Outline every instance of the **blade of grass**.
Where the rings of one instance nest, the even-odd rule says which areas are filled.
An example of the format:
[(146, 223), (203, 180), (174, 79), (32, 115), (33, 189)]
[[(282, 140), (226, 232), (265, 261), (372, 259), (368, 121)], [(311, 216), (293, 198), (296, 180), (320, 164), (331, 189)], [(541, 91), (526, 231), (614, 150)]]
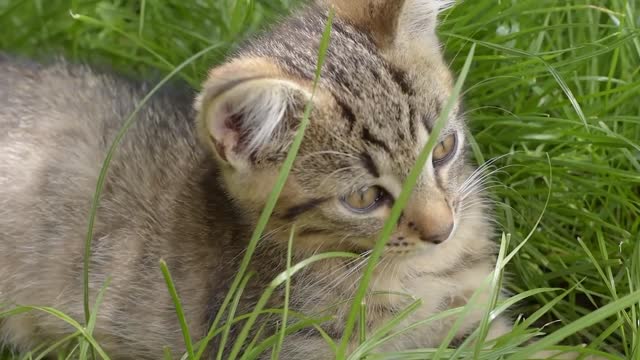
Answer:
[[(86, 327), (86, 332), (90, 335), (92, 335), (95, 328), (96, 323), (98, 314), (98, 310), (103, 302), (104, 294), (106, 290), (110, 283), (111, 279), (107, 277), (107, 279), (98, 293), (95, 302), (94, 307), (92, 312), (88, 323)], [(80, 359), (84, 359), (87, 357), (87, 353), (89, 349), (89, 343), (85, 341), (80, 345), (80, 349), (79, 355)], [(92, 352), (92, 358), (95, 359), (95, 356)]]
[(255, 347), (262, 335), (267, 325), (266, 323), (262, 323), (255, 335), (246, 347), (248, 350), (251, 349), (255, 348)]
[(53, 316), (66, 323), (76, 330), (89, 343), (104, 360), (109, 360), (110, 358), (92, 336), (92, 335), (87, 332), (85, 328), (72, 318), (59, 310), (50, 307), (42, 306), (19, 306), (11, 310), (0, 313), (0, 318), (10, 315), (15, 315), (25, 313), (32, 311), (39, 311)]
[(236, 313), (238, 304), (240, 303), (241, 297), (245, 288), (250, 278), (256, 273), (250, 272), (245, 275), (243, 280), (240, 284), (237, 290), (231, 305), (228, 315), (227, 322), (223, 328), (224, 329), (218, 350), (217, 359), (220, 360), (222, 359), (223, 355), (233, 322), (233, 319)]
[(144, 26), (145, 20), (146, 4), (146, 0), (141, 0), (140, 3), (139, 28), (138, 26), (138, 37), (142, 39), (143, 37)]
[[(311, 324), (318, 324), (328, 320), (326, 317), (320, 318), (313, 318), (292, 310), (290, 309), (288, 312), (288, 317), (292, 318), (296, 318), (301, 321), (305, 321)], [(265, 309), (258, 312), (258, 316), (263, 315), (271, 316), (272, 315), (279, 315), (281, 318), (283, 310), (281, 309)], [(253, 310), (252, 312), (245, 314), (237, 316), (232, 320), (231, 324), (232, 326), (239, 323), (244, 321), (253, 315)], [(225, 330), (226, 325), (213, 331), (213, 338), (223, 333)], [(194, 344), (194, 348), (199, 348), (204, 340), (204, 338)], [(187, 360), (189, 354), (184, 353), (180, 360)], [(321, 330), (318, 332), (322, 333), (324, 331)]]
[(439, 360), (443, 355), (449, 351), (448, 348), (452, 341), (459, 332), (459, 330), (465, 321), (470, 312), (479, 308), (478, 300), (483, 293), (487, 290), (491, 283), (493, 277), (493, 273), (499, 272), (501, 270), (495, 270), (490, 274), (488, 275), (476, 289), (471, 297), (462, 308), (462, 312), (460, 314), (455, 320), (452, 326), (447, 331), (446, 335), (439, 345), (432, 358), (435, 360)]
[(164, 355), (164, 360), (173, 360), (173, 356), (170, 348), (169, 347), (165, 347), (163, 351)]
[(520, 56), (538, 60), (543, 65), (556, 81), (570, 102), (580, 120), (582, 121), (586, 131), (589, 132), (589, 127), (588, 122), (580, 104), (571, 90), (558, 71), (541, 56), (529, 53), (529, 52), (522, 50), (505, 47), (497, 44), (493, 44), (488, 42), (475, 40), (455, 34), (448, 34), (448, 35), (471, 41), (480, 45), (499, 50), (511, 55)]
[(580, 330), (597, 323), (619, 312), (623, 309), (636, 305), (640, 302), (640, 290), (629, 295), (625, 296), (614, 302), (610, 303), (575, 321), (559, 329), (553, 333), (548, 335), (544, 338), (524, 348), (506, 359), (510, 360), (524, 360), (536, 353), (558, 343), (564, 339)]
[[(274, 348), (274, 355), (277, 360), (279, 357), (280, 351), (284, 342), (288, 319), (289, 304), (290, 298), (290, 282), (291, 278), (287, 277), (285, 281), (285, 297), (283, 306), (283, 310), (281, 324), (282, 324), (280, 334), (277, 345)], [(287, 273), (290, 272), (291, 266), (293, 240), (295, 232), (295, 224), (293, 224), (290, 231), (290, 235), (287, 247), (286, 270)]]
[(174, 283), (169, 271), (167, 264), (162, 258), (159, 263), (167, 288), (171, 296), (175, 309), (178, 320), (179, 321), (184, 340), (185, 346), (190, 360), (194, 358), (195, 355), (189, 329), (184, 313), (181, 302)]
[(341, 252), (331, 252), (314, 255), (296, 264), (287, 271), (280, 273), (269, 285), (257, 302), (257, 303), (242, 329), (236, 338), (236, 340), (230, 354), (227, 358), (227, 360), (234, 360), (239, 354), (242, 349), (245, 340), (248, 336), (251, 329), (257, 318), (259, 313), (264, 307), (275, 289), (299, 271), (313, 263), (333, 258), (357, 258), (359, 255)]
[(126, 38), (151, 54), (159, 61), (168, 69), (174, 68), (174, 65), (166, 59), (159, 53), (153, 49), (143, 41), (141, 37), (137, 37), (117, 28), (110, 24), (88, 16), (80, 14), (77, 14), (72, 12), (71, 15), (73, 19), (84, 22), (91, 25), (109, 29), (117, 33)]
[(367, 324), (366, 319), (366, 301), (363, 299), (360, 305), (359, 327), (359, 342), (357, 343), (361, 344), (365, 342), (363, 341), (366, 341), (366, 328)]
[[(516, 304), (528, 298), (539, 294), (561, 290), (562, 289), (548, 288), (541, 288), (539, 289), (534, 289), (515, 295), (500, 303), (495, 309), (491, 310), (490, 318), (494, 319), (505, 312)], [(478, 327), (467, 337), (451, 356), (452, 360), (460, 357), (467, 347), (478, 339), (483, 339), (479, 333), (481, 328)], [(513, 329), (510, 335), (511, 340), (516, 336), (520, 335), (524, 335), (524, 332), (518, 333)], [(529, 326), (521, 326), (522, 329), (527, 329)], [(500, 338), (498, 338), (496, 343), (500, 344)], [(513, 341), (509, 342), (513, 344)], [(482, 351), (486, 349), (481, 349)]]
[(546, 200), (539, 216), (528, 234), (505, 259), (502, 265), (505, 266), (514, 258), (529, 240), (533, 236), (541, 221), (549, 205), (551, 198), (552, 193), (553, 177), (553, 168), (551, 164), (551, 160), (548, 153), (546, 153), (547, 160), (549, 167), (549, 178), (547, 194)]
[(500, 249), (496, 265), (496, 269), (493, 273), (493, 277), (490, 284), (490, 291), (491, 289), (490, 299), (487, 304), (485, 313), (482, 318), (478, 330), (478, 339), (474, 351), (474, 358), (478, 358), (482, 349), (489, 330), (490, 322), (494, 317), (495, 313), (493, 312), (501, 292), (502, 288), (502, 282), (504, 271), (504, 261), (505, 255), (509, 246), (509, 240), (510, 236), (506, 236), (503, 232), (502, 236)]
[(77, 332), (72, 333), (53, 343), (41, 352), (40, 353), (34, 360), (41, 360), (46, 357), (48, 356), (54, 351), (64, 345), (68, 343), (75, 338), (81, 335), (80, 331), (75, 331)]
[[(332, 349), (335, 349), (335, 344), (333, 344), (330, 337), (318, 324), (319, 323), (330, 320), (332, 318), (328, 316), (322, 319), (302, 320), (290, 325), (284, 330), (285, 336), (288, 335), (293, 334), (301, 330), (306, 329), (313, 328), (319, 332), (323, 338)], [(240, 360), (248, 360), (259, 359), (261, 354), (271, 347), (275, 347), (279, 340), (280, 334), (278, 333), (267, 338), (258, 344), (249, 348), (245, 354), (244, 353)]]
[[(74, 346), (65, 358), (65, 360), (69, 360), (74, 358), (73, 357), (78, 349), (79, 348), (79, 344)], [(85, 359), (80, 359), (83, 360)]]
[(422, 304), (422, 299), (416, 299), (416, 300), (396, 315), (389, 321), (383, 325), (367, 338), (361, 339), (360, 346), (354, 350), (353, 354), (350, 354), (348, 359), (355, 360), (366, 357), (367, 353), (373, 349), (372, 345), (376, 344), (376, 342), (388, 334), (398, 326), (402, 322), (417, 311)]

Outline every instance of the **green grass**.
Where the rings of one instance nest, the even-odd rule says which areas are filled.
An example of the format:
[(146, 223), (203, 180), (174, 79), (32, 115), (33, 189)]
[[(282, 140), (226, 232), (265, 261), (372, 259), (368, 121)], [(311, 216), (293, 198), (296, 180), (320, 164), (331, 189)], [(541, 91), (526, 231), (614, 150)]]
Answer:
[[(636, 0), (517, 1), (467, 0), (446, 13), (440, 30), (451, 65), (459, 75), (474, 44), (475, 50), (465, 82), (465, 106), (472, 130), (474, 157), (479, 164), (500, 155), (492, 188), (500, 227), (505, 233), (501, 255), (507, 271), (496, 273), (493, 284), (503, 283), (515, 296), (498, 310), (506, 308), (521, 324), (483, 358), (496, 360), (503, 352), (516, 351), (509, 359), (526, 358), (529, 350), (511, 348), (531, 337), (532, 331), (543, 326), (548, 346), (558, 341), (566, 345), (584, 343), (623, 359), (640, 359), (640, 308), (637, 294), (624, 298), (640, 289), (640, 79), (640, 3)], [(209, 67), (221, 61), (226, 53), (245, 36), (284, 12), (291, 4), (289, 0), (237, 1), (226, 0), (192, 1), (165, 0), (119, 1), (0, 0), (0, 50), (46, 58), (55, 53), (113, 67), (120, 71), (159, 78), (175, 70), (185, 60), (208, 46), (214, 49), (184, 67), (178, 75), (197, 88)], [(472, 343), (459, 351), (443, 349), (418, 350), (399, 355), (406, 359), (481, 354)], [(369, 334), (362, 347), (369, 346), (390, 334)]]

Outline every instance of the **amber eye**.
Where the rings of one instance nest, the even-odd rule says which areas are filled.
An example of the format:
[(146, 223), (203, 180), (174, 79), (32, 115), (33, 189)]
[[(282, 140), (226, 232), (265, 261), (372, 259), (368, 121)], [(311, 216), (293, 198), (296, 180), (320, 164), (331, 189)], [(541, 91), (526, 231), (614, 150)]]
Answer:
[(383, 189), (377, 186), (372, 186), (370, 187), (365, 187), (357, 191), (344, 196), (341, 199), (342, 203), (352, 211), (362, 213), (371, 211), (378, 207), (378, 206), (387, 196), (387, 192)]
[(457, 146), (457, 137), (455, 133), (452, 133), (447, 136), (434, 148), (433, 153), (433, 165), (438, 166), (443, 164), (449, 160), (455, 153)]

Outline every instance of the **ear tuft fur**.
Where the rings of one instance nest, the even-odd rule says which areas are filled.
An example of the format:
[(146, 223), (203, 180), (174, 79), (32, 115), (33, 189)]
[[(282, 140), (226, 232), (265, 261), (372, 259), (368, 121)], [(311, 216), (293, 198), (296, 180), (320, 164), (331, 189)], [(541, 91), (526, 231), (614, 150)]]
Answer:
[(248, 70), (245, 64), (229, 64), (213, 71), (196, 103), (199, 127), (201, 135), (213, 147), (220, 159), (234, 167), (242, 167), (248, 165), (250, 159), (268, 146), (282, 141), (281, 130), (286, 127), (287, 115), (301, 95), (306, 98), (310, 97), (306, 89), (295, 81), (284, 78), (274, 72), (266, 72), (264, 67), (257, 69), (253, 63)]
[(417, 38), (434, 37), (438, 14), (454, 5), (455, 0), (319, 0), (320, 2), (335, 8), (338, 15), (347, 21), (367, 32), (376, 40), (379, 46), (386, 47), (398, 42), (405, 42)]

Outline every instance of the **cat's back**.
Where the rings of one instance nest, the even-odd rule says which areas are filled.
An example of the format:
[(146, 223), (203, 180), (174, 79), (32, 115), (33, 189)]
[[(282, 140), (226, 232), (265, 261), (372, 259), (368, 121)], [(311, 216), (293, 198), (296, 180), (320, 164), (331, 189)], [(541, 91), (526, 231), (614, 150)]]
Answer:
[(150, 99), (145, 106), (137, 107), (152, 88), (148, 83), (135, 81), (84, 65), (69, 63), (62, 59), (38, 63), (18, 57), (0, 53), (0, 136), (3, 143), (37, 138), (39, 142), (91, 141), (91, 147), (104, 151), (110, 144), (114, 135), (133, 111), (138, 110), (138, 119), (131, 130), (139, 137), (149, 135), (144, 132), (154, 127), (170, 127), (165, 134), (153, 134), (174, 137), (189, 136), (192, 126), (190, 116), (193, 91), (184, 86), (176, 86), (174, 91), (164, 89)]
[(104, 158), (106, 140), (113, 132), (104, 130), (115, 127), (119, 113), (114, 95), (120, 92), (123, 98), (132, 98), (122, 93), (130, 90), (123, 86), (116, 87), (83, 66), (74, 66), (58, 61), (44, 65), (12, 56), (0, 54), (0, 201), (2, 205), (0, 225), (4, 234), (4, 243), (12, 238), (12, 229), (17, 232), (26, 215), (37, 216), (54, 203), (56, 198), (64, 198), (70, 201), (77, 198), (84, 198), (96, 181), (100, 158)]
[[(191, 112), (193, 92), (185, 86), (173, 91), (164, 90), (149, 99), (144, 105), (140, 103), (152, 88), (146, 83), (132, 81), (109, 73), (97, 71), (85, 65), (70, 64), (62, 59), (41, 64), (0, 53), (0, 172), (2, 185), (25, 186), (36, 178), (41, 180), (60, 175), (55, 172), (64, 169), (67, 174), (85, 176), (93, 188), (103, 160), (117, 133), (128, 118), (137, 110), (133, 124), (119, 146), (113, 164), (115, 168), (122, 168), (125, 161), (130, 172), (141, 180), (150, 175), (144, 168), (161, 167), (167, 164), (175, 164), (176, 158), (197, 162), (200, 150), (195, 141)], [(158, 149), (173, 150), (160, 154)]]
[[(217, 184), (217, 170), (206, 150), (198, 145), (192, 113), (193, 89), (178, 85), (160, 91), (141, 105), (152, 86), (80, 65), (57, 61), (41, 64), (0, 54), (0, 304), (34, 304), (52, 306), (78, 319), (82, 318), (82, 265), (89, 212), (103, 161), (119, 130), (132, 113), (137, 110), (134, 122), (117, 147), (108, 170), (94, 228), (91, 264), (91, 289), (100, 289), (107, 276), (112, 276), (111, 289), (104, 301), (110, 305), (99, 314), (104, 328), (116, 327), (127, 320), (121, 310), (142, 303), (146, 304), (135, 311), (136, 323), (148, 325), (149, 319), (174, 324), (170, 298), (162, 286), (144, 287), (140, 285), (162, 283), (156, 262), (163, 257), (173, 269), (179, 264), (202, 261), (201, 256), (212, 260), (192, 272), (190, 281), (183, 281), (183, 287), (193, 295), (187, 305), (199, 316), (206, 308), (200, 304), (212, 293), (206, 274), (215, 273), (216, 259), (223, 256), (214, 242), (208, 242), (213, 221), (232, 225), (237, 217), (228, 204), (228, 199)], [(36, 313), (0, 321), (0, 333), (10, 334), (9, 342), (26, 345), (41, 340), (33, 338), (37, 323), (45, 320)], [(125, 338), (135, 333), (148, 334), (144, 344), (153, 347), (156, 337), (153, 326), (142, 329), (131, 326), (132, 334), (109, 330)], [(50, 322), (47, 334), (63, 334), (65, 330), (58, 322)], [(223, 229), (218, 229), (214, 238), (226, 239)], [(206, 316), (192, 320), (196, 327)], [(150, 350), (141, 346), (141, 352)]]
[[(97, 123), (104, 126), (108, 124), (115, 125), (115, 115), (119, 114), (118, 107), (127, 107), (125, 103), (135, 97), (135, 88), (124, 86), (124, 82), (109, 76), (97, 74), (86, 66), (68, 64), (63, 59), (42, 64), (10, 55), (0, 54), (0, 119), (0, 125), (4, 142), (12, 140), (25, 140), (14, 138), (19, 135), (34, 138), (51, 139), (52, 135), (69, 134), (70, 129), (75, 129), (78, 135), (91, 136), (91, 134), (79, 132), (95, 128)], [(95, 137), (99, 131), (93, 131)]]
[(191, 111), (192, 91), (185, 87), (175, 91), (163, 91), (155, 95), (145, 104), (140, 104), (151, 87), (145, 83), (132, 81), (82, 65), (70, 64), (63, 60), (52, 61), (44, 64), (0, 54), (0, 202), (17, 211), (24, 204), (25, 210), (34, 211), (32, 203), (50, 199), (49, 206), (77, 199), (83, 204), (67, 204), (67, 208), (76, 215), (74, 210), (87, 209), (87, 200), (94, 191), (102, 163), (120, 128), (134, 111), (138, 111), (132, 126), (122, 140), (113, 159), (107, 184), (107, 201), (114, 188), (126, 188), (129, 195), (143, 201), (153, 195), (147, 189), (149, 185), (169, 187), (192, 169), (203, 157), (194, 137)]

